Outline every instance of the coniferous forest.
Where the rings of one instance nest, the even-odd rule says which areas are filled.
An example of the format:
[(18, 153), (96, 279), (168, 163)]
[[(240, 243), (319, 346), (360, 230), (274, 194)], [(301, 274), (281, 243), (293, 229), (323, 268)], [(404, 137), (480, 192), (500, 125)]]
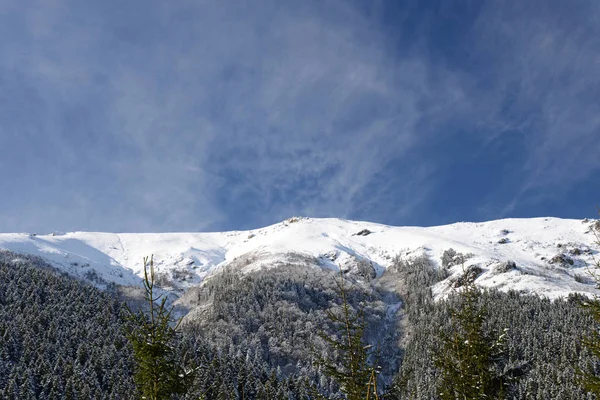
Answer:
[[(358, 367), (365, 385), (377, 389), (367, 396), (383, 399), (507, 398), (514, 399), (595, 399), (594, 394), (585, 390), (585, 378), (600, 368), (592, 348), (586, 344), (597, 324), (586, 306), (588, 299), (576, 296), (556, 301), (510, 292), (472, 290), (474, 286), (466, 273), (463, 289), (445, 300), (434, 302), (430, 286), (446, 277), (445, 269), (423, 256), (415, 258), (394, 260), (393, 266), (377, 279), (361, 273), (342, 275), (306, 264), (305, 268), (285, 266), (243, 274), (231, 267), (210, 278), (204, 285), (187, 293), (190, 311), (165, 346), (185, 373), (185, 388), (159, 398), (200, 399), (267, 399), (368, 398), (349, 393), (350, 354), (365, 351)], [(0, 258), (0, 399), (139, 399), (134, 376), (138, 360), (127, 334), (137, 329), (118, 288), (99, 289), (60, 273), (38, 258), (5, 252)], [(468, 366), (476, 383), (464, 385), (464, 390), (448, 384), (465, 379), (463, 367)], [(355, 347), (340, 345), (349, 331), (357, 338)], [(351, 330), (335, 323), (351, 321)], [(143, 311), (143, 302), (135, 305)]]
[(0, 0), (0, 400), (600, 400), (600, 0)]

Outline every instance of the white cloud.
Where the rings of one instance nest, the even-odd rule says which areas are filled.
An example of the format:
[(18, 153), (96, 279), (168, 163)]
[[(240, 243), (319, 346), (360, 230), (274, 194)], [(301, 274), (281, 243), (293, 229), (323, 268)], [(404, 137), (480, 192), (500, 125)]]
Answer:
[[(295, 10), (281, 9), (274, 15), (263, 15), (262, 8), (235, 10), (216, 2), (185, 10), (196, 17), (193, 24), (179, 28), (171, 19), (170, 35), (153, 46), (162, 50), (149, 53), (150, 62), (135, 69), (125, 66), (115, 71), (112, 80), (116, 93), (113, 105), (114, 129), (122, 131), (146, 159), (162, 153), (170, 163), (197, 161), (193, 164), (206, 176), (222, 178), (226, 183), (230, 174), (242, 176), (227, 192), (238, 203), (251, 201), (266, 214), (263, 224), (290, 213), (308, 213), (346, 216), (355, 210), (354, 197), (393, 159), (410, 150), (419, 137), (416, 125), (424, 115), (432, 115), (432, 109), (442, 112), (444, 103), (459, 90), (453, 84), (431, 88), (427, 76), (429, 67), (416, 57), (407, 57), (400, 60), (389, 56), (387, 39), (355, 10), (340, 2), (325, 16), (311, 9)], [(201, 180), (189, 193), (207, 193)], [(183, 43), (176, 41), (187, 36), (199, 39)], [(164, 179), (177, 181), (184, 178), (164, 174)], [(216, 205), (208, 208), (211, 215), (219, 213)]]
[[(214, 1), (152, 2), (136, 6), (106, 2), (91, 4), (55, 0), (25, 9), (10, 7), (5, 10), (24, 20), (24, 28), (3, 45), (2, 67), (22, 75), (43, 108), (30, 112), (32, 122), (19, 125), (21, 140), (52, 147), (56, 162), (51, 166), (56, 184), (64, 186), (65, 195), (79, 199), (68, 220), (69, 228), (84, 220), (83, 229), (140, 230), (202, 229), (234, 225), (222, 198), (252, 213), (244, 223), (264, 224), (295, 214), (350, 216), (368, 211), (379, 218), (410, 215), (436, 192), (436, 171), (462, 154), (414, 155), (440, 138), (484, 132), (490, 142), (509, 129), (527, 135), (528, 159), (520, 189), (503, 211), (509, 214), (533, 185), (553, 187), (583, 180), (600, 165), (598, 95), (599, 36), (592, 19), (599, 14), (597, 5), (571, 20), (590, 20), (590, 24), (555, 26), (561, 20), (551, 12), (494, 2), (487, 3), (462, 44), (472, 50), (469, 56), (453, 65), (431, 55), (425, 26), (403, 53), (379, 24), (378, 7), (370, 17), (346, 1), (308, 2), (261, 1), (235, 4)], [(417, 163), (410, 168), (387, 170), (394, 161), (405, 159)], [(398, 202), (384, 209), (377, 206), (384, 200)], [(56, 224), (60, 217), (51, 217), (46, 224)], [(52, 191), (55, 204), (60, 204), (60, 196)], [(30, 219), (45, 220), (37, 211)], [(25, 214), (30, 207), (10, 211)]]
[(597, 23), (600, 10), (597, 2), (578, 2), (570, 5), (541, 2), (532, 3), (526, 2), (510, 4), (490, 1), (482, 10), (472, 34), (476, 39), (473, 52), (480, 55), (491, 54), (496, 65), (492, 73), (484, 77), (493, 89), (487, 92), (488, 99), (483, 104), (484, 109), (474, 108), (482, 115), (488, 115), (485, 120), (499, 134), (516, 130), (526, 137), (528, 155), (519, 189), (502, 211), (503, 215), (512, 213), (533, 189), (543, 189), (551, 198), (553, 191), (562, 192), (590, 178), (591, 174), (600, 169), (600, 105), (599, 101), (600, 63), (600, 29)]

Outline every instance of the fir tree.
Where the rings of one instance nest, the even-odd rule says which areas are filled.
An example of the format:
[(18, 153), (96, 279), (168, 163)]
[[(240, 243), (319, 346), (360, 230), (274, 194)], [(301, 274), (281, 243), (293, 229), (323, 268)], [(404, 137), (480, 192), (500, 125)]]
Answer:
[(338, 382), (341, 390), (349, 400), (378, 399), (377, 386), (377, 367), (369, 361), (369, 352), (370, 346), (364, 341), (364, 334), (366, 326), (363, 309), (356, 311), (351, 308), (348, 297), (349, 293), (346, 287), (346, 281), (340, 269), (340, 279), (336, 281), (341, 303), (341, 309), (338, 313), (327, 309), (327, 315), (335, 331), (334, 335), (330, 335), (325, 332), (320, 332), (319, 336), (329, 344), (333, 350), (340, 354), (340, 360), (320, 358), (318, 362), (326, 375)]
[[(591, 363), (585, 371), (578, 370), (578, 377), (583, 386), (587, 391), (600, 397), (600, 367), (599, 363), (600, 355), (600, 298), (597, 296), (590, 300), (582, 302), (585, 309), (587, 309), (594, 321), (594, 325), (590, 334), (584, 338), (583, 344), (595, 358), (595, 362)], [(598, 274), (600, 270), (600, 259), (594, 258), (592, 268), (588, 271), (595, 280), (598, 287), (600, 288), (600, 277)], [(591, 230), (595, 238), (596, 245), (600, 248), (600, 234), (597, 229), (600, 224), (596, 223), (591, 226)], [(597, 211), (600, 213), (600, 209)]]
[(130, 308), (126, 307), (130, 324), (126, 329), (126, 336), (132, 344), (136, 363), (134, 377), (137, 387), (143, 399), (154, 400), (170, 399), (173, 394), (182, 394), (186, 392), (187, 384), (191, 378), (190, 373), (183, 368), (174, 347), (178, 334), (177, 330), (181, 321), (174, 321), (172, 315), (173, 307), (167, 310), (166, 303), (167, 298), (162, 296), (156, 296), (154, 292), (155, 278), (153, 259), (145, 257), (144, 262), (144, 276), (145, 300), (149, 307), (148, 314), (141, 311), (137, 313), (132, 312)]
[(442, 400), (498, 399), (504, 398), (509, 379), (502, 374), (501, 365), (504, 359), (505, 335), (500, 335), (495, 337), (484, 332), (484, 326), (487, 316), (487, 309), (481, 305), (479, 300), (481, 292), (470, 278), (460, 294), (460, 305), (458, 309), (451, 309), (452, 330), (449, 334), (441, 332), (441, 346), (434, 356), (434, 363), (441, 373), (438, 389), (439, 395)]

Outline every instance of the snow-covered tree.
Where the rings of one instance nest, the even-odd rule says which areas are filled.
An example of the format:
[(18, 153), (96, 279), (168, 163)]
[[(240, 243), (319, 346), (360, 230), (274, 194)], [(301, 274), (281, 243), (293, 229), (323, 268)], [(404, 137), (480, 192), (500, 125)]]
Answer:
[(487, 316), (487, 311), (479, 300), (481, 292), (471, 280), (460, 293), (459, 307), (451, 309), (451, 333), (442, 332), (441, 340), (442, 345), (435, 355), (435, 364), (441, 374), (438, 391), (442, 400), (500, 399), (504, 398), (508, 383), (506, 376), (502, 374), (505, 357), (505, 335), (501, 334), (496, 336), (486, 333), (484, 326)]
[(155, 281), (155, 275), (153, 259), (149, 259), (144, 257), (144, 276), (145, 300), (149, 308), (147, 313), (140, 311), (135, 313), (127, 306), (130, 324), (126, 330), (126, 336), (132, 344), (136, 363), (134, 377), (138, 389), (143, 399), (154, 400), (170, 399), (173, 394), (181, 394), (185, 393), (191, 377), (190, 372), (185, 370), (183, 363), (174, 347), (178, 334), (177, 330), (181, 321), (175, 321), (172, 315), (173, 307), (167, 308), (166, 304), (167, 296), (156, 296), (154, 291)]

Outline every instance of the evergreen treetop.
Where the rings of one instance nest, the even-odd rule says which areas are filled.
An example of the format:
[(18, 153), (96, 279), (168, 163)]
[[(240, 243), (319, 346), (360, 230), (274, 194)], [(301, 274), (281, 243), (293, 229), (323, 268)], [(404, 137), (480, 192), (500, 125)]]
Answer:
[(158, 400), (169, 399), (175, 394), (184, 394), (192, 374), (185, 369), (174, 346), (178, 335), (178, 329), (181, 319), (176, 322), (172, 316), (173, 308), (166, 308), (167, 297), (162, 295), (156, 296), (154, 291), (155, 283), (155, 275), (153, 257), (143, 259), (144, 277), (143, 283), (145, 291), (144, 299), (148, 305), (148, 312), (139, 311), (135, 313), (126, 305), (130, 324), (126, 329), (126, 336), (132, 344), (136, 363), (134, 374), (134, 380), (142, 398), (150, 400)]

